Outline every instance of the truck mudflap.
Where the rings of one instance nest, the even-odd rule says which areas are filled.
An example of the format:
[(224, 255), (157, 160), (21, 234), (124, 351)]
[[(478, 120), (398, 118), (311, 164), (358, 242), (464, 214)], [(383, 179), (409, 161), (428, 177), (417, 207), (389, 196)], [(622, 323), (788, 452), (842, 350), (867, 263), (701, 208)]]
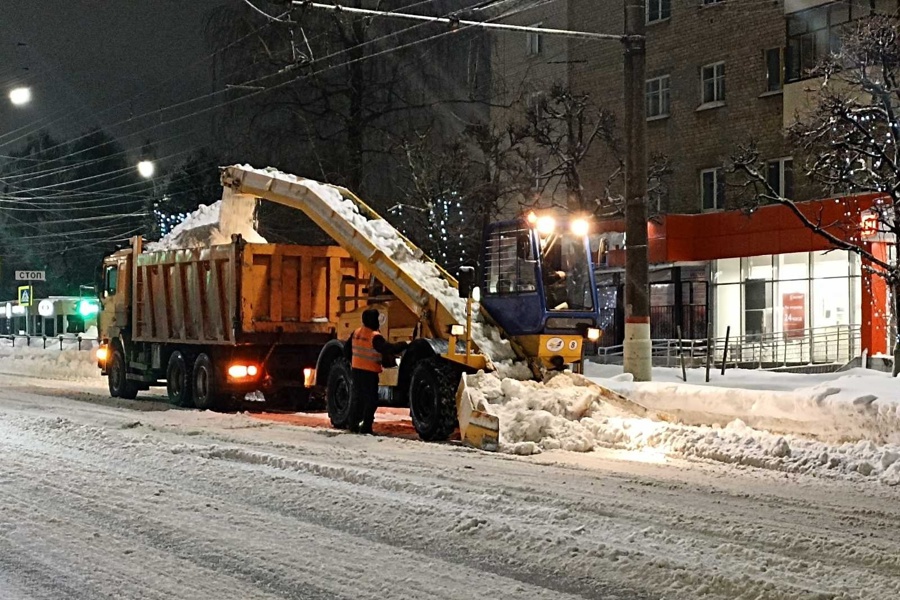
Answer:
[(497, 417), (489, 413), (483, 404), (483, 400), (476, 400), (475, 395), (467, 388), (467, 375), (463, 372), (459, 385), (456, 396), (460, 438), (464, 444), (486, 451), (499, 451), (499, 421)]

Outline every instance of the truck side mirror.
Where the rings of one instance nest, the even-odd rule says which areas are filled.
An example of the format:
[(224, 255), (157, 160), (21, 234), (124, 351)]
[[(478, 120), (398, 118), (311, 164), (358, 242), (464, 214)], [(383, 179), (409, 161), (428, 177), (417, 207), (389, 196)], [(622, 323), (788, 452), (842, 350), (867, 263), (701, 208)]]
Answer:
[(460, 297), (465, 298), (469, 298), (472, 292), (475, 276), (475, 268), (471, 266), (461, 266), (459, 270), (458, 283), (458, 289)]

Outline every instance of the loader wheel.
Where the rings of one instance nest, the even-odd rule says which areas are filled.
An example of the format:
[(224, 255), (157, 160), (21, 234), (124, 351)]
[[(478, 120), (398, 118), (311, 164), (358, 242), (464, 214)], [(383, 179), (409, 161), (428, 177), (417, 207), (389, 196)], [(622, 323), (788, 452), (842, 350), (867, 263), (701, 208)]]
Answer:
[(180, 351), (174, 351), (170, 357), (167, 368), (166, 374), (168, 398), (171, 404), (181, 407), (189, 407), (193, 406), (193, 363), (191, 357), (186, 356)]
[(197, 358), (193, 368), (193, 401), (196, 408), (203, 410), (209, 410), (222, 407), (228, 396), (219, 390), (220, 383), (213, 367), (213, 363), (207, 354), (201, 353)]
[(127, 370), (124, 356), (121, 350), (115, 349), (110, 362), (108, 370), (108, 384), (110, 395), (116, 398), (131, 399), (135, 399), (138, 393), (138, 384), (127, 379)]
[(448, 439), (458, 425), (456, 402), (456, 392), (459, 380), (459, 373), (439, 358), (431, 358), (418, 363), (412, 373), (409, 390), (410, 412), (413, 424), (421, 439), (428, 441), (442, 441)]
[(326, 387), (326, 405), (329, 418), (333, 427), (340, 429), (348, 429), (351, 412), (352, 400), (352, 378), (350, 366), (346, 360), (340, 359), (331, 364)]

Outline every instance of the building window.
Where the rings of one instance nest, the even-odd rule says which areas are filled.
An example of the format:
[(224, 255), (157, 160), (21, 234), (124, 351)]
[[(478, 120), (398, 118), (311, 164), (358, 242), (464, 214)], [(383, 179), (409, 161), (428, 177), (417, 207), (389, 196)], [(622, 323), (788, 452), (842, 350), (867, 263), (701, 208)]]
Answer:
[[(539, 56), (542, 52), (542, 34), (534, 32), (530, 32), (526, 34), (526, 51), (528, 56)], [(530, 26), (532, 27), (540, 27), (543, 23), (537, 23)]]
[(664, 20), (669, 19), (671, 15), (671, 0), (647, 0), (646, 9), (646, 19), (647, 23), (652, 23)]
[(725, 192), (724, 171), (720, 168), (701, 170), (701, 202), (703, 210), (720, 210), (724, 208)]
[(647, 80), (645, 88), (646, 96), (646, 114), (647, 118), (668, 116), (670, 109), (670, 77), (667, 75)]
[(810, 71), (830, 53), (837, 52), (840, 48), (840, 37), (851, 21), (870, 15), (872, 11), (870, 0), (850, 0), (843, 2), (836, 2), (787, 15), (788, 52), (786, 59), (786, 81), (794, 81), (808, 76)]
[(725, 62), (720, 62), (701, 67), (701, 76), (702, 104), (725, 102)]
[(764, 55), (766, 66), (766, 92), (774, 92), (782, 89), (784, 79), (783, 60), (783, 48), (772, 48), (764, 51)]
[(793, 167), (791, 158), (783, 158), (767, 162), (767, 181), (769, 185), (780, 197), (789, 199), (793, 197)]

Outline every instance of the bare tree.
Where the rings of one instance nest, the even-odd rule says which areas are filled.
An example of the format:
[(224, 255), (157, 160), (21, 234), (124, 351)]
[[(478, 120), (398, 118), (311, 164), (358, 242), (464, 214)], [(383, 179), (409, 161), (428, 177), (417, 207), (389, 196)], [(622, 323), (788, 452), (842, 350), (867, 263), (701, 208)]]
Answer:
[[(893, 318), (895, 323), (900, 312), (900, 267), (897, 260), (897, 247), (900, 224), (896, 217), (900, 209), (900, 67), (900, 21), (895, 17), (877, 16), (861, 21), (843, 37), (841, 49), (812, 73), (821, 77), (822, 84), (814, 109), (789, 130), (792, 142), (805, 157), (803, 173), (830, 194), (877, 194), (879, 198), (872, 206), (877, 231), (894, 249), (893, 259), (874, 254), (859, 230), (859, 223), (823, 223), (821, 217), (804, 210), (792, 198), (786, 198), (767, 181), (765, 168), (753, 144), (741, 147), (732, 160), (734, 170), (744, 175), (748, 186), (754, 189), (757, 202), (784, 204), (808, 228), (828, 241), (833, 247), (854, 253), (863, 260), (863, 268), (884, 279), (890, 289)], [(900, 339), (894, 346), (894, 376), (900, 372)], [(858, 230), (843, 236), (834, 232), (836, 225)]]

